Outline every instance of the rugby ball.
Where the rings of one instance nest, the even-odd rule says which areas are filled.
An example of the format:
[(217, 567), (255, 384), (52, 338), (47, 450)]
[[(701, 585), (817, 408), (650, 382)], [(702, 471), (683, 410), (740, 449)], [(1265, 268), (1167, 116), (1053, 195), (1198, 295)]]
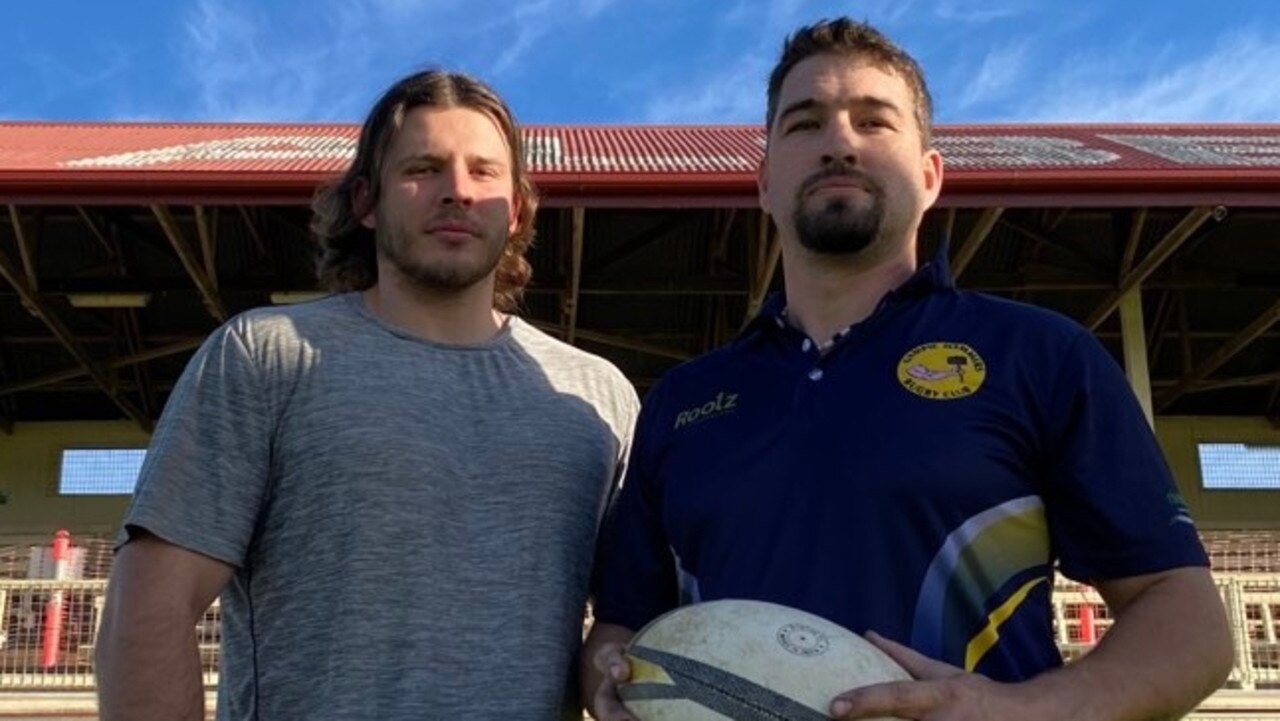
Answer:
[(657, 618), (634, 636), (625, 650), (631, 673), (629, 681), (619, 686), (619, 695), (629, 712), (642, 721), (828, 721), (828, 709), (835, 696), (850, 689), (874, 683), (909, 679), (910, 675), (884, 653), (853, 632), (813, 614), (771, 603), (745, 600), (720, 600), (684, 606)]

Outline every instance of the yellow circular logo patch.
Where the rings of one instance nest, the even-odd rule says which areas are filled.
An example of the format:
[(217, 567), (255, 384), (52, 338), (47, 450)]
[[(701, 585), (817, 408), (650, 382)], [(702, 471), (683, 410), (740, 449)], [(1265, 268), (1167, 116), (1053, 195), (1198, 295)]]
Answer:
[(921, 397), (936, 400), (952, 400), (975, 394), (986, 378), (986, 365), (982, 358), (969, 346), (962, 343), (946, 342), (922, 344), (912, 349), (899, 361), (896, 376), (905, 389)]

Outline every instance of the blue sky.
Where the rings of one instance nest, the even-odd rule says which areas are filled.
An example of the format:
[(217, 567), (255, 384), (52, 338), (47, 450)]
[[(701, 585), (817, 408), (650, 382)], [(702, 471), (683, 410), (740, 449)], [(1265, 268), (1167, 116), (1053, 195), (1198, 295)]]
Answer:
[(1280, 3), (1274, 0), (1156, 1), (1079, 0), (870, 0), (862, 3), (821, 0), (313, 0), (305, 3), (262, 0), (49, 0), (6, 4), (6, 39), (0, 57), (0, 118), (19, 119), (358, 121), (381, 90), (401, 74), (429, 65), (463, 69), (495, 84), (525, 123), (755, 123), (762, 117), (764, 80), (785, 34), (802, 23), (843, 13), (873, 22), (917, 56), (927, 72), (941, 122), (1117, 121), (1280, 121)]

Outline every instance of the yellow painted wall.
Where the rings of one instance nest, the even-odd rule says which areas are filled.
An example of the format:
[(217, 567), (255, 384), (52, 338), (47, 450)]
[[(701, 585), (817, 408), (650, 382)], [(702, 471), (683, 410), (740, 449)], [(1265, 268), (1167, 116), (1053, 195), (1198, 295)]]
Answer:
[[(0, 536), (26, 535), (43, 536), (63, 527), (75, 534), (113, 535), (127, 506), (127, 497), (59, 497), (56, 492), (60, 449), (67, 447), (136, 447), (145, 445), (149, 437), (131, 423), (124, 422), (18, 423), (13, 436), (0, 436), (0, 491), (8, 500), (0, 506)], [(1201, 528), (1261, 528), (1280, 529), (1280, 491), (1202, 491), (1196, 443), (1229, 441), (1280, 444), (1280, 430), (1261, 418), (1158, 417), (1156, 430), (1179, 486)]]
[(1248, 490), (1244, 491), (1202, 490), (1201, 485), (1197, 444), (1203, 442), (1238, 442), (1280, 445), (1280, 429), (1260, 417), (1165, 417), (1156, 419), (1157, 434), (1180, 488), (1199, 527), (1206, 529), (1280, 529), (1280, 491)]
[(58, 496), (57, 485), (61, 449), (69, 447), (145, 447), (150, 437), (131, 422), (74, 422), (70, 423), (18, 423), (12, 436), (0, 435), (0, 491), (6, 500), (0, 507), (0, 536), (45, 536), (63, 527), (74, 534), (112, 535), (117, 528), (128, 503), (128, 496)]

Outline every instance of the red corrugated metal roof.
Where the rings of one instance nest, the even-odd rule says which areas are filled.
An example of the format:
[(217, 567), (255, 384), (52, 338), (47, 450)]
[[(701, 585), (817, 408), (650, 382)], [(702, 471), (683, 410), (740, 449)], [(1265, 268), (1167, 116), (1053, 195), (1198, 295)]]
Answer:
[[(245, 200), (294, 202), (309, 195), (317, 183), (343, 169), (353, 153), (358, 128), (352, 125), (81, 123), (0, 122), (0, 196), (10, 202), (105, 202), (190, 199), (207, 202)], [(1144, 202), (1245, 202), (1280, 206), (1280, 125), (957, 125), (938, 127), (935, 137), (946, 164), (945, 199), (956, 205), (983, 199), (1044, 202), (1046, 197), (1106, 204)], [(756, 126), (526, 126), (527, 153), (537, 182), (552, 199), (625, 204), (754, 203), (754, 170), (763, 150), (762, 129)]]

